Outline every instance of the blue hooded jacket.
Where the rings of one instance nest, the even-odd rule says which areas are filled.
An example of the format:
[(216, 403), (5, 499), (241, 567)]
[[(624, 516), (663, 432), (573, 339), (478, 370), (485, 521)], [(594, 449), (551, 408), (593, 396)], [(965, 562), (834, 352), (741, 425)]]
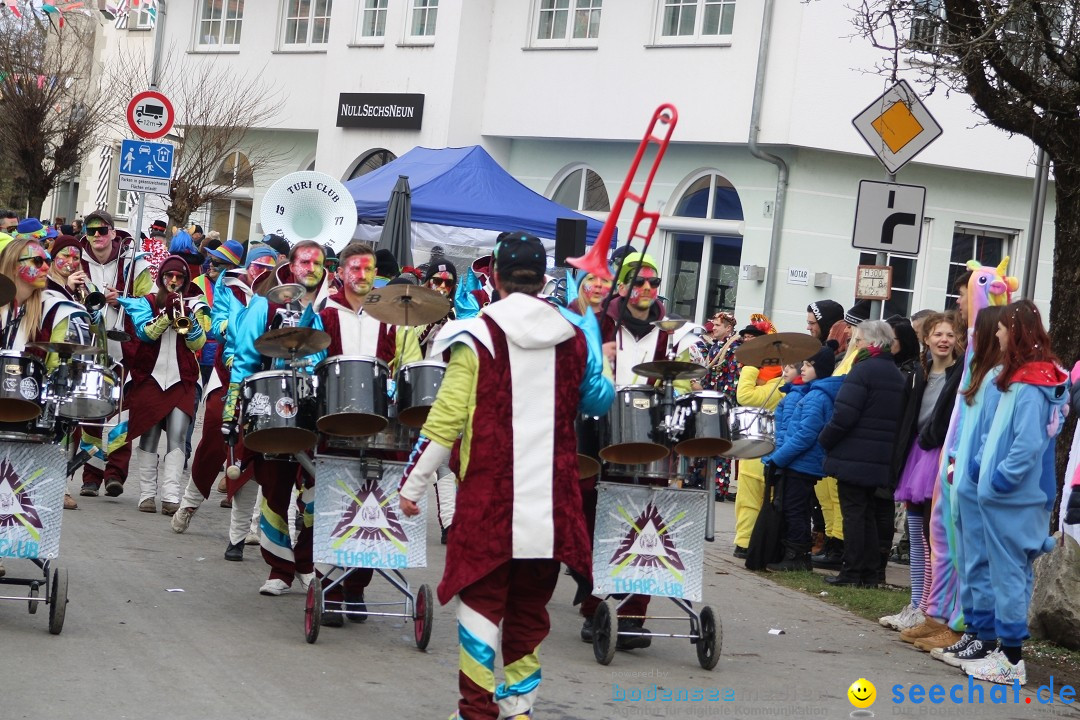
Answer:
[(786, 424), (782, 440), (774, 452), (762, 458), (762, 462), (770, 462), (779, 467), (819, 478), (824, 476), (825, 451), (818, 441), (818, 436), (832, 415), (835, 398), (844, 380), (844, 376), (832, 376), (812, 381), (802, 387), (807, 388), (796, 404)]
[(810, 386), (801, 382), (797, 383), (788, 383), (781, 387), (780, 392), (784, 394), (774, 412), (774, 441), (776, 447), (781, 447), (785, 434), (791, 418), (799, 401), (804, 397)]

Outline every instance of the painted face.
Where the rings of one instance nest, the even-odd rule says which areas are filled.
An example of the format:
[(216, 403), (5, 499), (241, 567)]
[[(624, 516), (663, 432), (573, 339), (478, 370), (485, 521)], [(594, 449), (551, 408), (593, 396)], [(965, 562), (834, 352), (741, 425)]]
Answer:
[(170, 270), (160, 276), (164, 284), (166, 291), (172, 293), (181, 291), (186, 283), (186, 277), (181, 271)]
[(94, 250), (100, 254), (110, 248), (115, 235), (114, 230), (109, 226), (102, 223), (96, 223), (86, 228), (86, 234)]
[(450, 296), (454, 289), (454, 280), (452, 274), (447, 271), (441, 271), (435, 273), (428, 281), (427, 286), (445, 296)]
[(628, 297), (630, 306), (646, 311), (656, 300), (659, 294), (660, 279), (655, 270), (649, 267), (642, 267), (632, 287), (630, 287)]
[(933, 327), (927, 339), (927, 344), (932, 354), (935, 358), (946, 359), (950, 357), (953, 353), (957, 340), (955, 332), (951, 323), (946, 322), (942, 322)]
[(222, 270), (222, 266), (215, 263), (210, 263), (205, 273), (210, 280), (216, 281)]
[(62, 277), (66, 278), (76, 271), (80, 269), (81, 263), (81, 254), (79, 248), (72, 246), (67, 246), (60, 251), (54, 258), (54, 266), (58, 272)]
[(612, 280), (598, 277), (590, 272), (585, 276), (580, 288), (580, 295), (583, 297), (590, 307), (596, 307), (601, 304), (610, 291)]
[(46, 277), (50, 267), (48, 253), (40, 244), (32, 243), (25, 247), (19, 258), (17, 273), (19, 280), (34, 288), (44, 288), (46, 284)]
[(1003, 353), (1006, 352), (1009, 338), (1009, 333), (1007, 327), (1003, 324), (999, 322), (998, 324), (998, 328), (995, 334), (998, 340), (1000, 349)]
[(325, 274), (324, 261), (324, 254), (321, 249), (313, 247), (304, 247), (296, 252), (291, 263), (291, 269), (296, 282), (300, 283), (308, 290), (314, 290), (322, 280)]
[(338, 275), (341, 279), (344, 287), (348, 293), (359, 296), (365, 296), (373, 287), (376, 275), (376, 267), (375, 258), (370, 255), (351, 255), (341, 267)]
[[(247, 270), (248, 283), (251, 287), (270, 270), (274, 267), (272, 264), (264, 263), (257, 260), (250, 265)], [(271, 257), (265, 259), (272, 261)]]

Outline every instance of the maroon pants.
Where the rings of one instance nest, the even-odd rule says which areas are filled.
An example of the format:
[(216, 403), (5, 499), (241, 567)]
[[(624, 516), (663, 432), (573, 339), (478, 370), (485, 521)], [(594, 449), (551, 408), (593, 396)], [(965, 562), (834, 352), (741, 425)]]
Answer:
[[(588, 535), (591, 543), (595, 532), (595, 519), (598, 496), (596, 488), (596, 477), (582, 481), (581, 485), (582, 501)], [(636, 616), (645, 615), (650, 601), (650, 596), (640, 595), (630, 595), (626, 603), (620, 609), (620, 616)], [(583, 600), (579, 613), (586, 618), (592, 618), (596, 609), (603, 599), (591, 594)], [(626, 597), (624, 594), (615, 597)]]
[[(226, 388), (217, 388), (206, 396), (202, 436), (191, 463), (191, 475), (192, 481), (205, 498), (209, 498), (214, 483), (228, 458), (228, 448), (222, 432)], [(246, 463), (240, 478), (228, 481), (228, 495), (229, 499), (248, 480), (252, 477), (251, 463)], [(241, 438), (234, 448), (234, 457), (238, 463), (246, 454)]]
[(290, 541), (288, 522), (288, 508), (292, 495), (292, 490), (300, 484), (301, 494), (304, 489), (313, 487), (313, 478), (302, 471), (296, 462), (283, 460), (269, 460), (257, 454), (254, 458), (254, 477), (262, 489), (264, 503), (260, 525), (260, 542), (263, 559), (271, 567), (269, 579), (279, 579), (291, 585), (296, 573), (306, 574), (313, 572), (312, 554), (313, 550), (312, 510), (305, 505), (302, 494), (297, 503), (303, 521), (295, 546)]
[[(501, 630), (500, 643), (504, 669), (535, 653), (550, 631), (550, 621), (546, 608), (558, 581), (560, 565), (555, 559), (510, 560), (460, 592), (459, 635), (462, 656), (468, 654), (474, 662), (463, 663), (459, 671), (459, 715), (466, 720), (497, 720), (499, 708), (494, 701), (495, 687), (486, 687), (467, 674), (465, 668), (475, 668), (475, 662), (494, 673), (495, 648), (486, 646), (484, 628), (476, 627), (475, 613)], [(515, 714), (529, 711), (535, 687), (526, 682), (517, 685), (504, 683), (499, 689), (500, 697), (506, 701), (518, 703)], [(526, 660), (526, 672), (539, 670), (538, 659)]]
[[(84, 465), (82, 479), (83, 484), (92, 484), (100, 487), (106, 480), (115, 479), (123, 484), (128, 474), (129, 465), (132, 449), (132, 438), (128, 438), (124, 444), (108, 455), (104, 470), (94, 466), (89, 462)], [(100, 433), (103, 429), (94, 427), (92, 432)], [(108, 432), (107, 427), (103, 432)], [(110, 418), (109, 423), (114, 419)]]

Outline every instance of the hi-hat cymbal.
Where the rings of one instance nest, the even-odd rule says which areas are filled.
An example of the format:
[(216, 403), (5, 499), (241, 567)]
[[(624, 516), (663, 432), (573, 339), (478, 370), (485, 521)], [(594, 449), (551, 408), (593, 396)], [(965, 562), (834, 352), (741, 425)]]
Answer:
[(680, 361), (668, 361), (656, 361), (639, 364), (633, 367), (633, 372), (639, 376), (670, 381), (699, 379), (707, 374), (707, 370), (704, 366), (693, 363)]
[(673, 332), (677, 330), (687, 323), (689, 320), (678, 318), (668, 317), (663, 319), (651, 322), (652, 325), (666, 332)]
[(56, 353), (62, 355), (71, 355), (87, 353), (96, 353), (100, 351), (92, 345), (66, 342), (55, 342), (44, 341), (26, 343), (26, 347), (42, 350), (51, 353)]
[(739, 363), (759, 367), (770, 365), (785, 365), (798, 363), (809, 358), (821, 348), (822, 344), (815, 338), (809, 334), (787, 332), (770, 334), (753, 338), (742, 344), (735, 352), (736, 359)]
[(327, 348), (330, 343), (330, 336), (325, 332), (309, 327), (282, 327), (267, 331), (255, 340), (255, 348), (263, 355), (273, 358), (289, 358), (294, 356), (304, 356), (316, 353)]
[(306, 289), (303, 285), (296, 283), (289, 283), (274, 287), (266, 292), (266, 297), (269, 302), (276, 304), (283, 305), (287, 304), (304, 296)]
[(371, 290), (363, 299), (363, 309), (381, 322), (393, 325), (406, 326), (426, 325), (443, 319), (449, 312), (452, 306), (450, 300), (432, 289), (408, 284), (394, 284)]
[(16, 292), (16, 287), (13, 281), (5, 275), (0, 275), (0, 306), (8, 305), (15, 296)]

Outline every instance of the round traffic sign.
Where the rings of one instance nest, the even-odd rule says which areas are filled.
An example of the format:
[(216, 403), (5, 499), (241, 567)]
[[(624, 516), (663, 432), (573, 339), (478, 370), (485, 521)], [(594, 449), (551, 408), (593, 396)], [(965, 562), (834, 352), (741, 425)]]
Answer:
[(127, 107), (126, 115), (129, 127), (136, 135), (148, 139), (155, 139), (163, 137), (171, 130), (175, 117), (173, 106), (167, 97), (157, 91), (145, 91), (136, 95), (130, 102)]

